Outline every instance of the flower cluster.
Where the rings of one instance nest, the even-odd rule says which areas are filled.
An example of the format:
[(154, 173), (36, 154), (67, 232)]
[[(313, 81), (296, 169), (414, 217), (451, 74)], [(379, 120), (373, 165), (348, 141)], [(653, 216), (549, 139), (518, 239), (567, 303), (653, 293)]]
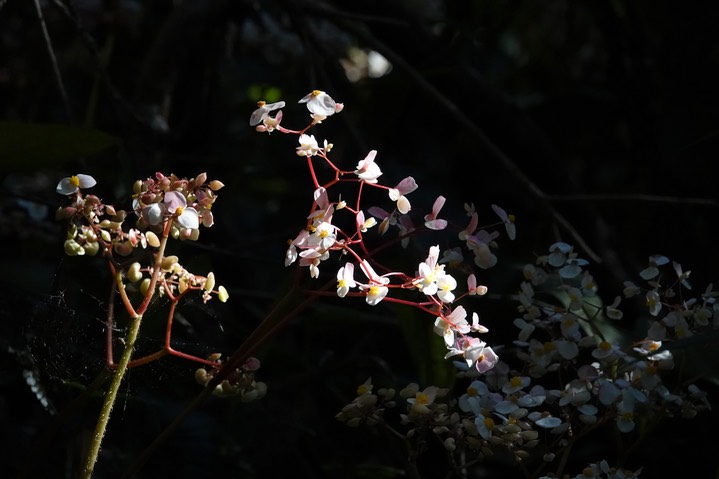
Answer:
[[(150, 298), (156, 293), (169, 299), (173, 305), (167, 322), (171, 326), (175, 306), (181, 298), (192, 291), (198, 292), (205, 303), (215, 296), (222, 302), (228, 301), (227, 289), (217, 284), (213, 271), (204, 276), (193, 273), (182, 266), (177, 256), (165, 254), (165, 244), (170, 237), (181, 240), (197, 240), (200, 226), (211, 227), (214, 221), (211, 209), (217, 198), (216, 193), (223, 185), (219, 180), (208, 181), (205, 172), (190, 179), (156, 173), (154, 177), (136, 181), (133, 187), (133, 205), (130, 213), (105, 203), (97, 196), (83, 191), (96, 185), (96, 180), (89, 175), (81, 174), (61, 179), (56, 188), (57, 193), (67, 196), (70, 205), (57, 209), (56, 217), (69, 223), (64, 245), (65, 253), (71, 256), (101, 255), (106, 258), (115, 282), (114, 288), (119, 291), (126, 309), (130, 317), (137, 317), (144, 313)], [(213, 361), (201, 359), (175, 351), (170, 346), (170, 328), (169, 326), (163, 354), (174, 354), (213, 366)], [(134, 306), (130, 297), (133, 293), (139, 295), (139, 306)], [(114, 318), (108, 317), (108, 330), (113, 331)], [(145, 364), (139, 358), (131, 364)], [(112, 351), (107, 355), (112, 366)], [(160, 357), (159, 353), (148, 358)]]
[[(255, 380), (255, 373), (260, 367), (260, 362), (257, 358), (251, 357), (246, 360), (240, 367), (236, 369), (218, 384), (213, 388), (212, 394), (219, 397), (234, 396), (239, 396), (243, 402), (248, 402), (258, 400), (265, 396), (267, 389), (267, 384)], [(195, 378), (198, 384), (203, 386), (207, 386), (217, 373), (218, 369), (214, 368), (209, 369), (203, 368), (198, 368), (195, 372)], [(220, 353), (211, 356), (207, 359), (218, 364), (222, 364)]]
[[(306, 157), (315, 189), (306, 225), (289, 243), (285, 258), (286, 267), (296, 262), (302, 267), (307, 267), (312, 278), (319, 278), (323, 263), (333, 256), (348, 258), (335, 272), (338, 297), (363, 297), (367, 304), (374, 306), (383, 301), (393, 301), (415, 306), (435, 317), (434, 331), (443, 338), (449, 351), (447, 357), (461, 356), (468, 366), (482, 372), (490, 370), (499, 359), (490, 346), (470, 333), (487, 333), (487, 328), (479, 324), (478, 314), (473, 312), (469, 323), (467, 310), (456, 302), (467, 296), (486, 294), (486, 286), (478, 286), (475, 273), (467, 274), (467, 290), (460, 292), (458, 280), (445, 269), (446, 264), (458, 264), (465, 261), (460, 247), (447, 250), (441, 258), (439, 246), (430, 246), (427, 258), (412, 272), (395, 271), (377, 262), (370, 252), (365, 240), (370, 230), (377, 226), (378, 235), (384, 235), (392, 228), (398, 228), (398, 243), (406, 248), (411, 237), (419, 234), (447, 230), (450, 221), (439, 216), (447, 198), (438, 195), (429, 213), (419, 216), (421, 224), (417, 223), (408, 195), (419, 188), (411, 175), (392, 186), (380, 183), (383, 173), (377, 161), (378, 151), (372, 150), (351, 169), (343, 170), (328, 158), (333, 144), (324, 139), (322, 147), (315, 136), (307, 133), (309, 129), (345, 108), (324, 92), (316, 90), (298, 101), (307, 105), (312, 121), (305, 129), (292, 130), (280, 125), (285, 101), (269, 104), (259, 102), (249, 121), (260, 132), (278, 131), (298, 135), (297, 156)], [(500, 233), (479, 227), (477, 214), (473, 205), (465, 207), (470, 218), (466, 227), (456, 232), (474, 258), (475, 265), (482, 269), (492, 268), (498, 260), (493, 251)], [(365, 211), (362, 207), (362, 193), (366, 187), (385, 190), (392, 205), (392, 210), (373, 205)], [(357, 200), (349, 201), (340, 196), (335, 199), (330, 196), (330, 188), (340, 182), (357, 184)], [(514, 219), (498, 206), (492, 206), (501, 221), (491, 226), (504, 225), (508, 236), (513, 239), (516, 233)], [(317, 158), (324, 160), (335, 176), (323, 185), (318, 179), (312, 161)], [(338, 222), (335, 218), (340, 214), (351, 215), (348, 222)], [(419, 292), (414, 297), (406, 295), (408, 291)]]
[[(670, 345), (703, 330), (719, 327), (718, 295), (710, 286), (696, 298), (687, 299), (689, 272), (662, 256), (650, 256), (648, 267), (639, 274), (648, 284), (643, 288), (630, 281), (625, 283), (624, 298), (644, 297), (647, 312), (651, 318), (646, 337), (632, 344), (621, 344), (612, 339), (612, 322), (625, 316), (618, 308), (621, 298), (607, 305), (598, 297), (598, 288), (587, 268), (588, 262), (578, 256), (571, 245), (562, 242), (551, 245), (547, 253), (523, 268), (524, 279), (517, 295), (519, 317), (514, 322), (518, 332), (514, 345), (514, 360), (501, 360), (489, 371), (469, 367), (470, 363), (458, 362), (459, 377), (469, 381), (464, 393), (457, 397), (450, 397), (435, 385), (424, 388), (412, 383), (399, 393), (407, 401), (400, 416), (408, 437), (421, 433), (432, 434), (451, 452), (467, 461), (481, 459), (497, 449), (511, 452), (518, 461), (526, 460), (531, 453), (551, 467), (558, 453), (578, 438), (605, 424), (612, 424), (623, 434), (631, 433), (639, 422), (646, 425), (663, 417), (691, 418), (711, 407), (704, 392), (693, 383), (675, 387), (665, 382), (676, 361)], [(346, 422), (386, 425), (384, 415), (389, 403), (366, 396), (373, 388), (369, 379), (358, 392), (358, 396), (337, 417)], [(605, 460), (587, 467), (578, 477), (634, 477), (639, 473), (609, 467)], [(671, 262), (671, 274), (664, 274)]]

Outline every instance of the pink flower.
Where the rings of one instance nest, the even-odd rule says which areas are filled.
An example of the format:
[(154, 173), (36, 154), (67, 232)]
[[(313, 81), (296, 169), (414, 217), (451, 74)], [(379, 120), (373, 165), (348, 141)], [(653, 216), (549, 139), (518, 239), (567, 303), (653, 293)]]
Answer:
[(435, 230), (443, 230), (447, 225), (447, 221), (443, 219), (437, 219), (437, 216), (442, 208), (447, 198), (440, 196), (435, 200), (434, 206), (433, 204), (432, 212), (424, 217), (425, 221), (425, 226), (430, 229)]
[(418, 188), (418, 186), (413, 177), (410, 176), (401, 181), (398, 185), (389, 190), (389, 196), (391, 200), (397, 202), (397, 208), (400, 213), (405, 214), (409, 212), (411, 208), (411, 205), (409, 201), (405, 196)]

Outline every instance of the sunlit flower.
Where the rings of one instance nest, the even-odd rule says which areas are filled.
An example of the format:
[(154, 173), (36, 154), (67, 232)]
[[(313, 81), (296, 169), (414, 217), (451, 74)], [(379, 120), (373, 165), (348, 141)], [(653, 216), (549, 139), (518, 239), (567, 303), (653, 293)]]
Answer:
[(341, 103), (339, 104), (326, 93), (324, 91), (314, 90), (313, 91), (301, 99), (300, 99), (298, 103), (305, 103), (315, 122), (320, 122), (326, 118), (342, 110), (343, 106)]
[(432, 212), (424, 217), (426, 227), (433, 230), (443, 230), (447, 225), (447, 221), (443, 219), (438, 219), (437, 217), (445, 202), (446, 198), (440, 195), (435, 201), (434, 206), (433, 204)]
[(445, 343), (448, 347), (452, 346), (455, 342), (455, 333), (466, 334), (470, 332), (470, 326), (466, 319), (467, 313), (463, 306), (457, 306), (449, 315), (437, 317), (434, 324), (434, 330), (438, 335), (443, 336)]
[(409, 201), (405, 196), (418, 188), (418, 187), (413, 177), (410, 176), (401, 181), (398, 185), (393, 188), (389, 189), (389, 198), (397, 203), (397, 208), (400, 213), (405, 214), (409, 212), (411, 208), (411, 205)]
[(92, 176), (84, 174), (79, 174), (61, 179), (56, 188), (57, 193), (65, 195), (73, 194), (79, 191), (79, 189), (83, 189), (90, 188), (96, 185), (96, 181)]
[(337, 277), (337, 295), (340, 297), (344, 297), (348, 293), (350, 289), (355, 287), (356, 283), (353, 276), (354, 272), (354, 264), (347, 262), (343, 267), (338, 270)]
[(296, 148), (296, 153), (300, 156), (312, 156), (316, 155), (320, 150), (318, 143), (313, 135), (302, 134), (299, 138), (299, 142), (300, 146)]
[[(255, 126), (263, 122), (269, 131), (270, 127), (274, 128), (278, 125), (281, 119), (282, 115), (281, 111), (273, 118), (269, 116), (270, 112), (281, 109), (285, 106), (285, 102), (281, 101), (269, 104), (263, 101), (257, 102), (258, 108), (252, 113), (249, 122), (250, 126)], [(268, 119), (272, 120), (269, 125), (265, 123)]]
[(176, 191), (170, 191), (165, 194), (164, 201), (167, 212), (175, 217), (177, 223), (185, 229), (195, 229), (199, 228), (199, 216), (197, 211), (191, 207), (187, 207), (187, 201), (184, 195)]
[(371, 150), (364, 159), (359, 162), (354, 172), (360, 179), (365, 181), (368, 183), (376, 183), (378, 177), (382, 175), (382, 172), (379, 167), (374, 161), (377, 153), (377, 150)]

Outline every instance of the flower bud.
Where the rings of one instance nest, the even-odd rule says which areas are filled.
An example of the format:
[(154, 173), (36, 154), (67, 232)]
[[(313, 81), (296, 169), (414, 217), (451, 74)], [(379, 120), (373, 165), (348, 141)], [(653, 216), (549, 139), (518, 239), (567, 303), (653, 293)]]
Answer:
[(139, 262), (133, 262), (129, 268), (127, 273), (127, 277), (130, 281), (134, 283), (143, 278), (143, 274), (140, 270), (141, 266)]
[(225, 186), (221, 181), (217, 180), (214, 180), (210, 182), (208, 186), (213, 191), (217, 191), (221, 189), (221, 188)]
[(200, 174), (195, 178), (195, 186), (198, 187), (203, 185), (207, 179), (207, 174), (208, 173), (204, 172)]
[(150, 278), (146, 278), (144, 279), (143, 279), (140, 285), (140, 291), (143, 296), (148, 294), (149, 288), (151, 282)]
[(85, 254), (84, 248), (78, 243), (73, 239), (69, 239), (65, 241), (64, 246), (65, 253), (69, 256), (76, 256)]
[(178, 256), (170, 255), (162, 259), (161, 266), (162, 269), (167, 272), (171, 271), (173, 267), (179, 260)]
[(95, 256), (99, 250), (99, 243), (96, 241), (89, 241), (91, 242), (87, 242), (83, 245), (83, 249), (84, 249), (86, 254), (90, 256)]
[(118, 254), (122, 256), (128, 256), (133, 252), (133, 248), (130, 242), (128, 241), (125, 241), (114, 244), (114, 251)]
[(73, 217), (78, 210), (74, 207), (69, 206), (67, 207), (61, 207), (56, 210), (56, 220), (63, 220), (68, 219)]
[(229, 297), (229, 295), (227, 291), (224, 286), (219, 286), (218, 289), (218, 299), (223, 303), (227, 301)]
[(210, 378), (207, 372), (204, 368), (200, 368), (195, 371), (195, 372), (194, 376), (197, 383), (203, 386), (205, 386), (210, 379)]
[(215, 277), (213, 272), (209, 272), (206, 278), (206, 280), (204, 286), (204, 290), (208, 292), (212, 291), (215, 285)]
[(148, 230), (145, 234), (147, 241), (148, 245), (152, 247), (156, 248), (160, 246), (160, 240), (158, 236), (153, 232)]

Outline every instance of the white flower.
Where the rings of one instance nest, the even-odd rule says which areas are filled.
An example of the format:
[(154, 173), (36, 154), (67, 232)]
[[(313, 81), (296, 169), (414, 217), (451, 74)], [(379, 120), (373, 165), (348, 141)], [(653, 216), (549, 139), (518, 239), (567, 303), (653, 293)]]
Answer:
[(313, 115), (313, 118), (317, 119), (314, 115), (318, 115), (324, 117), (328, 117), (339, 111), (338, 110), (338, 104), (328, 94), (323, 91), (317, 90), (313, 90), (313, 91), (301, 99), (298, 103), (306, 103), (308, 109)]
[(199, 214), (193, 207), (187, 207), (187, 201), (184, 195), (176, 191), (170, 191), (165, 193), (164, 202), (168, 213), (175, 216), (178, 224), (186, 229), (195, 229), (199, 228)]
[(369, 305), (373, 306), (379, 303), (387, 294), (389, 290), (387, 286), (374, 284), (369, 286), (362, 286), (362, 289), (367, 292), (366, 301)]
[[(285, 106), (285, 102), (283, 101), (267, 104), (263, 101), (260, 101), (257, 103), (258, 107), (252, 114), (249, 121), (250, 126), (254, 126), (264, 122), (268, 117), (270, 112), (277, 110)], [(275, 118), (278, 123), (281, 118), (281, 112), (279, 112)]]
[(461, 334), (466, 334), (470, 332), (470, 326), (466, 319), (467, 313), (463, 306), (457, 306), (449, 315), (437, 317), (434, 326), (434, 330), (438, 335), (443, 336), (446, 346), (451, 347), (455, 342), (455, 331)]
[(90, 188), (96, 185), (96, 181), (92, 176), (84, 174), (78, 174), (73, 176), (61, 179), (56, 188), (56, 192), (60, 194), (67, 195), (73, 194), (82, 189)]
[(299, 142), (300, 146), (296, 148), (296, 153), (300, 156), (312, 156), (317, 155), (320, 149), (318, 143), (313, 135), (302, 134), (299, 138)]
[(353, 277), (354, 269), (354, 264), (348, 262), (343, 267), (338, 270), (337, 277), (337, 295), (340, 297), (344, 297), (350, 289), (355, 287), (356, 283)]
[(374, 162), (377, 152), (376, 150), (371, 150), (365, 158), (359, 162), (354, 172), (360, 179), (365, 181), (368, 183), (376, 183), (378, 177), (382, 175), (382, 172), (377, 164)]

